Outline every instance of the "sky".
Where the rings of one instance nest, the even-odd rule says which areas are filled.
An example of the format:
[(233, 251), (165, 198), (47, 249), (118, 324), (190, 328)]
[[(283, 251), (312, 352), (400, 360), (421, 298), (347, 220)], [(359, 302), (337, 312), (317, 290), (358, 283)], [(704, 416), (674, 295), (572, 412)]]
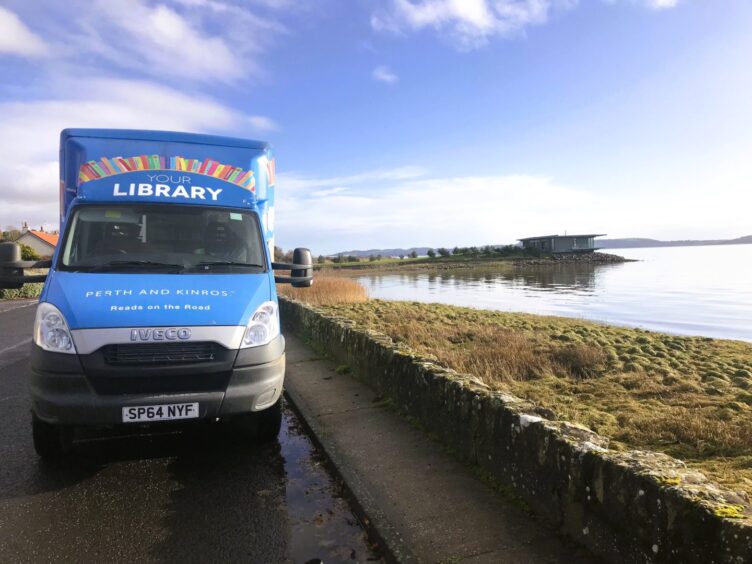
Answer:
[(591, 232), (666, 239), (731, 238), (752, 233), (752, 3), (747, 0), (201, 0), (0, 0), (0, 224), (57, 227), (59, 131), (66, 127), (115, 127), (206, 132), (271, 141), (277, 158), (276, 243), (285, 248), (308, 246), (315, 254), (360, 249), (421, 246), (441, 247), (512, 243), (520, 237), (554, 233)]

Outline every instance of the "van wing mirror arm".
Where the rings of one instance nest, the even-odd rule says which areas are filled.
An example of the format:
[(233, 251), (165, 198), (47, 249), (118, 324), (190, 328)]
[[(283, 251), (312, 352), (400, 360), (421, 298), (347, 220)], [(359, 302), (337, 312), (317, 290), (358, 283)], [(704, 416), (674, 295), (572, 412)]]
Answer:
[(0, 289), (20, 289), (25, 283), (41, 283), (45, 282), (47, 278), (47, 274), (25, 276), (21, 274), (11, 275), (6, 275), (0, 272)]
[(313, 281), (313, 276), (307, 276), (303, 277), (295, 276), (297, 277), (287, 276), (278, 276), (274, 275), (275, 283), (289, 283), (294, 285), (301, 284), (306, 284)]
[(300, 264), (284, 263), (272, 262), (272, 270), (297, 270), (308, 269), (312, 268), (312, 264)]
[[(312, 275), (304, 276), (293, 276), (275, 275), (274, 277), (275, 283), (288, 284), (307, 284), (312, 283), (313, 277)], [(272, 262), (272, 270), (297, 271), (311, 269), (311, 265), (305, 265), (285, 263), (280, 263)]]
[(29, 268), (50, 268), (52, 264), (52, 260), (30, 261), (25, 261), (21, 260), (21, 246), (14, 242), (2, 242), (0, 245), (0, 289), (21, 289), (25, 283), (34, 283), (43, 282), (47, 279), (47, 274), (24, 276), (24, 269)]

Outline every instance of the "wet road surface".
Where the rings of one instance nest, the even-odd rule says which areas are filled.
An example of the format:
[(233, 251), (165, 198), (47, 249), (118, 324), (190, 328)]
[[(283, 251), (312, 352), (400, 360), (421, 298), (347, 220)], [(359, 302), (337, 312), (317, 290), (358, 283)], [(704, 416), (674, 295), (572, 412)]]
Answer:
[(54, 464), (40, 462), (31, 442), (29, 402), (26, 392), (29, 342), (35, 307), (0, 301), (0, 560), (16, 562), (136, 562), (151, 561), (174, 562), (302, 562), (319, 557), (325, 562), (362, 562), (377, 559), (352, 511), (292, 411), (286, 408), (280, 441), (266, 445), (253, 445), (229, 428), (197, 426), (183, 432), (103, 438), (77, 443), (73, 458)]

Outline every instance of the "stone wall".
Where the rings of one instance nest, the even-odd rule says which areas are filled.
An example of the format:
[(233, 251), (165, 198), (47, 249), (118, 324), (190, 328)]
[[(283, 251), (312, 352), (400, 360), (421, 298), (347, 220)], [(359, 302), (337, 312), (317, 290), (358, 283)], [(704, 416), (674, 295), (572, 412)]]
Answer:
[(447, 369), (394, 344), (389, 337), (358, 328), (352, 320), (328, 316), (321, 311), (287, 299), (280, 299), (283, 324), (334, 359), (351, 367), (356, 375), (439, 438), (463, 460), (512, 490), (553, 526), (611, 562), (731, 563), (738, 564), (752, 562), (752, 511), (746, 498), (720, 488), (699, 473), (687, 469), (682, 462), (660, 453), (637, 451), (619, 452), (608, 450), (608, 439), (580, 426), (550, 419), (553, 415), (511, 395), (490, 390), (476, 378)]

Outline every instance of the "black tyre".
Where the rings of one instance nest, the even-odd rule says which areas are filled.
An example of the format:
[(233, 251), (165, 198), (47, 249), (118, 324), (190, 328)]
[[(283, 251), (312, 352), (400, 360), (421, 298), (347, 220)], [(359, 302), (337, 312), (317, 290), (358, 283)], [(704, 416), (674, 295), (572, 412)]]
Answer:
[(239, 416), (237, 421), (244, 432), (248, 434), (255, 440), (259, 442), (270, 442), (276, 440), (280, 432), (282, 420), (282, 397), (275, 404), (261, 411), (246, 414)]
[(72, 443), (69, 431), (58, 425), (50, 424), (34, 416), (32, 417), (32, 430), (34, 447), (38, 455), (42, 458), (48, 460), (52, 460), (61, 458), (70, 453)]
[(276, 440), (281, 430), (282, 416), (282, 400), (280, 397), (275, 404), (264, 410), (255, 414), (259, 417), (259, 427), (257, 435), (257, 439), (262, 442), (267, 442)]

